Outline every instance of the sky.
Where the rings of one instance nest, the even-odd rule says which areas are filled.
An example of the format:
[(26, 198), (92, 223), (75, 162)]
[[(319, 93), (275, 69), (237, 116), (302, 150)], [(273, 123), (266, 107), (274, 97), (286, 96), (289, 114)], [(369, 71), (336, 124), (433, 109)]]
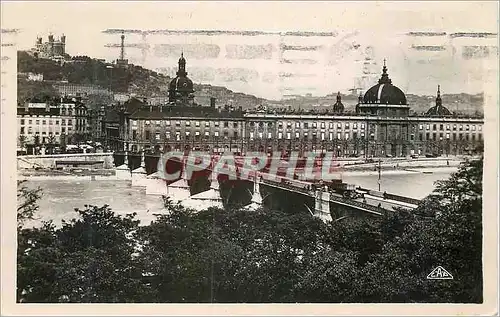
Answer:
[[(19, 49), (30, 49), (38, 35), (44, 38), (51, 32), (57, 37), (63, 32), (67, 38), (67, 52), (72, 55), (86, 55), (110, 60), (117, 58), (118, 50), (104, 45), (119, 43), (119, 35), (108, 35), (101, 32), (106, 29), (175, 30), (243, 30), (274, 32), (298, 31), (319, 32), (335, 32), (338, 36), (326, 38), (265, 36), (257, 39), (241, 36), (179, 36), (165, 35), (148, 37), (148, 42), (157, 45), (168, 45), (169, 51), (162, 55), (153, 49), (145, 58), (138, 50), (127, 49), (127, 56), (132, 62), (153, 69), (164, 69), (174, 76), (178, 49), (194, 44), (193, 55), (186, 54), (188, 71), (193, 81), (225, 86), (231, 89), (264, 97), (279, 99), (285, 94), (304, 94), (323, 95), (340, 91), (345, 92), (360, 85), (360, 79), (363, 69), (359, 62), (369, 58), (371, 76), (364, 85), (375, 84), (383, 59), (387, 59), (390, 75), (394, 83), (408, 93), (423, 94), (434, 94), (438, 83), (449, 93), (465, 92), (476, 93), (482, 91), (482, 83), (496, 76), (498, 69), (492, 61), (498, 58), (498, 37), (488, 39), (466, 38), (454, 39), (452, 44), (449, 37), (407, 37), (407, 32), (491, 32), (498, 33), (498, 2), (429, 2), (310, 2), (90, 2), (15, 2), (1, 1), (2, 28), (16, 28), (20, 30), (15, 40)], [(235, 59), (227, 56), (228, 45), (238, 46), (237, 51), (246, 45), (264, 46), (270, 44), (274, 51), (271, 61), (249, 58)], [(279, 61), (275, 49), (288, 41), (294, 45), (316, 45), (322, 48), (312, 52), (288, 52)], [(455, 53), (465, 46), (487, 46), (491, 48), (488, 55), (463, 59), (464, 53)], [(195, 52), (205, 49), (199, 45), (215, 45), (223, 51), (217, 59), (193, 56)], [(442, 53), (411, 49), (414, 46), (444, 46)], [(141, 41), (127, 34), (127, 41), (137, 43)], [(279, 74), (293, 74), (285, 79)], [(369, 57), (366, 53), (368, 48), (372, 49)], [(294, 61), (283, 63), (283, 59)]]

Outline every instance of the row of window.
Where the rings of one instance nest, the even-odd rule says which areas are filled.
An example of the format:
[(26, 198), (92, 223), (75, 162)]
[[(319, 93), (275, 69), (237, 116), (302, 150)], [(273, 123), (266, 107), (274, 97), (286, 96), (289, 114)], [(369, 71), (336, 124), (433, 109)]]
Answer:
[[(467, 131), (471, 130), (472, 131), (476, 131), (476, 125), (467, 125), (469, 124), (465, 125), (465, 129)], [(455, 132), (457, 129), (457, 124), (453, 124), (453, 126), (449, 125), (451, 124), (446, 124), (446, 130), (451, 130), (452, 128)], [(437, 123), (432, 125), (432, 131), (436, 131), (438, 127)], [(464, 125), (460, 124), (459, 126), (458, 124), (458, 128), (459, 132), (464, 130)], [(442, 131), (444, 130), (445, 126), (444, 124), (439, 124), (439, 130)], [(430, 124), (426, 124), (425, 128), (427, 129), (425, 130), (430, 130), (431, 126)], [(477, 127), (478, 131), (482, 131), (482, 125), (477, 125)], [(418, 129), (423, 130), (424, 129), (424, 125), (420, 124)]]
[[(350, 139), (351, 133), (349, 132), (342, 133), (338, 132), (335, 134), (331, 132), (327, 134), (325, 132), (321, 132), (319, 136), (320, 140), (327, 140), (325, 139), (333, 140), (335, 136), (339, 140), (344, 138), (346, 140)], [(278, 132), (277, 137), (279, 139), (286, 139), (291, 140), (293, 136), (295, 140), (301, 139), (301, 133), (296, 131), (293, 135), (291, 132), (281, 133), (283, 132)], [(261, 132), (256, 134), (254, 132), (250, 132), (250, 139), (258, 138), (259, 139), (264, 139), (265, 135)], [(309, 132), (303, 132), (302, 139), (308, 140), (309, 136)], [(314, 131), (311, 135), (312, 139), (314, 140), (318, 139), (318, 134)], [(352, 138), (357, 139), (358, 137), (357, 131), (352, 133)], [(273, 134), (269, 132), (267, 135), (267, 139), (273, 139)], [(366, 138), (365, 137), (365, 133), (361, 132), (358, 136), (362, 139)], [(374, 139), (374, 134), (371, 132), (371, 138)]]
[[(303, 129), (314, 128), (318, 128), (318, 125), (322, 129), (326, 129), (327, 125), (329, 129), (333, 129), (335, 126), (334, 122), (328, 122), (328, 126), (326, 122), (308, 122), (294, 121), (296, 122), (288, 121), (289, 122), (283, 121), (278, 121), (278, 128), (284, 128), (282, 127), (291, 128), (293, 125), (296, 129), (305, 128)], [(342, 129), (343, 125), (345, 129), (350, 129), (351, 125), (353, 129), (358, 129), (358, 123), (356, 122), (352, 123), (352, 126), (350, 122), (340, 123), (340, 122), (336, 124), (337, 129)], [(265, 122), (258, 122), (258, 127), (264, 127)], [(365, 123), (360, 123), (359, 125), (361, 129), (365, 129)], [(256, 127), (256, 122), (250, 122), (250, 127)], [(267, 127), (272, 127), (274, 122), (267, 122)]]
[[(31, 134), (40, 135), (41, 132), (41, 135), (53, 135), (51, 134), (59, 135), (60, 133), (59, 131), (51, 132), (53, 131), (36, 131), (34, 133), (30, 126), (29, 130), (28, 128), (27, 134), (26, 132), (24, 127), (21, 127), (20, 132), (21, 135), (28, 134)], [(64, 128), (63, 128), (61, 132), (62, 133), (64, 133), (66, 132)], [(71, 131), (71, 128), (68, 128), (68, 132)]]
[[(40, 125), (40, 123), (43, 125), (47, 125), (47, 121), (48, 123), (48, 125), (54, 125), (52, 124), (59, 125), (59, 122), (61, 122), (61, 125), (66, 125), (66, 119), (56, 120), (42, 120), (36, 119), (35, 122), (36, 125)], [(21, 119), (20, 121), (20, 125), (22, 126), (26, 124), (25, 119)], [(72, 125), (73, 123), (72, 119), (68, 119), (67, 121), (67, 125)], [(33, 124), (33, 120), (29, 118), (28, 123), (29, 125)]]
[[(334, 138), (339, 140), (343, 139), (347, 140), (351, 139), (360, 139), (364, 140), (366, 136), (364, 132), (336, 132), (338, 133), (331, 132), (327, 133), (323, 132), (319, 133), (313, 132), (314, 133), (302, 132), (304, 133), (297, 132), (293, 133), (289, 132), (278, 132), (276, 136), (279, 139), (285, 139), (289, 140), (293, 139), (297, 140), (301, 139), (308, 140), (310, 136), (312, 140), (333, 140)], [(476, 140), (476, 134), (448, 133), (432, 134), (427, 132), (424, 140), (424, 133), (419, 133), (419, 139), (420, 141), (433, 139), (433, 141), (446, 139), (459, 140)], [(218, 131), (214, 131), (211, 133), (206, 131), (202, 134), (199, 130), (192, 133), (189, 131), (182, 133), (179, 131), (174, 132), (166, 131), (165, 134), (166, 139), (170, 139), (174, 135), (176, 139), (180, 138), (181, 134), (187, 137), (193, 136), (197, 137), (202, 135), (209, 138), (211, 134), (213, 137), (225, 136), (223, 137), (229, 137), (229, 132), (225, 130), (222, 134)], [(276, 137), (270, 132), (266, 134), (261, 132), (257, 133), (251, 132), (249, 134), (250, 139), (272, 139)], [(146, 140), (150, 140), (152, 134), (150, 130), (145, 130), (145, 136)], [(161, 132), (154, 132), (155, 138), (156, 140), (160, 140)], [(133, 140), (137, 140), (137, 131), (134, 130), (132, 136)], [(373, 141), (375, 138), (375, 134), (370, 132), (369, 137)], [(234, 131), (231, 137), (238, 138), (238, 132)], [(415, 140), (415, 134), (411, 134), (410, 137), (411, 142)], [(482, 134), (477, 134), (477, 140), (482, 140)]]
[[(463, 140), (465, 139), (466, 141), (470, 140), (475, 141), (476, 139), (476, 134), (460, 133), (439, 133), (439, 137), (437, 133), (432, 133), (432, 140), (434, 141), (446, 139), (456, 141), (458, 136), (458, 140)], [(431, 139), (431, 135), (428, 131), (425, 135), (425, 140), (429, 140)], [(419, 136), (419, 140), (422, 141), (424, 140), (424, 133), (420, 133)], [(482, 138), (482, 134), (478, 132), (477, 136), (477, 140), (481, 140)], [(414, 140), (414, 136), (413, 134), (409, 136), (411, 140)]]
[[(165, 133), (165, 139), (170, 139), (175, 136), (175, 139), (180, 140), (181, 136), (181, 134), (178, 130), (175, 134), (168, 131), (166, 132)], [(198, 131), (197, 131), (193, 134), (189, 132), (185, 132), (184, 134), (186, 138), (188, 138), (192, 136), (192, 135), (196, 138), (201, 136), (200, 132)], [(145, 133), (145, 138), (146, 140), (150, 140), (152, 135), (151, 131), (146, 130)], [(161, 140), (161, 133), (157, 131), (154, 135), (154, 139), (157, 140)], [(219, 132), (220, 131), (215, 131), (212, 135), (213, 137), (217, 137), (221, 136)], [(137, 134), (135, 130), (132, 136), (132, 139), (135, 140), (137, 139)], [(229, 134), (226, 130), (223, 134), (224, 137), (227, 138), (229, 137)], [(210, 137), (210, 133), (208, 131), (204, 133), (205, 138), (206, 137)], [(234, 132), (232, 137), (237, 138), (238, 137), (238, 133)]]
[[(178, 127), (184, 126), (187, 127), (193, 126), (198, 127), (202, 126), (209, 127), (213, 122), (213, 126), (217, 127), (222, 126), (226, 128), (230, 127), (235, 128), (239, 128), (239, 122), (225, 121), (220, 122), (218, 121), (184, 121), (156, 120), (145, 120), (145, 125), (152, 125), (161, 126), (163, 124), (168, 127), (174, 125)], [(332, 129), (336, 126), (339, 129), (351, 129), (359, 129), (357, 128), (365, 129), (365, 123), (337, 123), (336, 125), (332, 122), (327, 123), (323, 122), (284, 122), (280, 121), (278, 124), (278, 128), (282, 128), (285, 126), (290, 129), (293, 125), (296, 128), (302, 128), (306, 129), (311, 128), (318, 128), (318, 126), (322, 129), (328, 128)], [(271, 128), (274, 124), (274, 122), (252, 122), (248, 122), (250, 127), (256, 127), (254, 126), (264, 127), (264, 124)], [(133, 119), (131, 122), (132, 126), (138, 126), (138, 121)]]
[[(206, 126), (204, 127), (209, 127), (211, 122), (213, 122), (213, 125), (216, 127), (222, 126), (226, 128), (233, 127), (231, 128), (236, 128), (240, 127), (238, 122), (223, 121), (221, 125), (219, 121), (193, 121), (193, 126), (198, 127), (202, 125)], [(191, 125), (191, 121), (175, 121), (173, 124), (174, 125), (178, 127), (182, 125), (186, 127), (190, 127)], [(145, 120), (145, 125), (153, 125), (160, 126), (162, 123), (162, 121), (158, 120), (153, 121), (147, 120)], [(170, 120), (164, 120), (163, 123), (168, 127), (172, 125), (172, 123)], [(136, 120), (132, 120), (132, 126), (137, 126), (137, 122)]]

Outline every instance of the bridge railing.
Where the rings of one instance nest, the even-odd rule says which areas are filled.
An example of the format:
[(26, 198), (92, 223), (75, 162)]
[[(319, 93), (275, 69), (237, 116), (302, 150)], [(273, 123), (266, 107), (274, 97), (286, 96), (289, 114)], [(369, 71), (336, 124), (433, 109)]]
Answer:
[(420, 204), (420, 200), (408, 197), (393, 194), (380, 192), (378, 191), (363, 188), (359, 188), (362, 190), (368, 192), (368, 194), (379, 197), (392, 200), (406, 203), (416, 205)]
[(312, 191), (308, 190), (305, 188), (298, 187), (291, 184), (274, 181), (268, 179), (264, 179), (263, 177), (262, 182), (265, 184), (273, 185), (273, 186), (285, 188), (292, 190), (293, 190), (309, 195), (313, 193)]
[[(360, 202), (350, 199), (334, 195), (330, 195), (330, 200), (340, 202), (347, 205), (354, 206), (361, 208), (381, 214), (386, 210), (380, 207), (375, 206)], [(273, 181), (266, 179), (262, 179), (262, 183), (272, 185), (277, 187), (284, 188), (296, 191), (303, 193), (307, 195), (313, 195), (314, 192), (305, 188), (298, 187), (291, 184)]]
[(353, 200), (347, 198), (330, 195), (330, 199), (333, 200), (347, 204), (353, 206), (355, 206), (378, 213), (382, 213), (387, 209), (381, 208), (383, 207), (378, 207), (364, 203)]

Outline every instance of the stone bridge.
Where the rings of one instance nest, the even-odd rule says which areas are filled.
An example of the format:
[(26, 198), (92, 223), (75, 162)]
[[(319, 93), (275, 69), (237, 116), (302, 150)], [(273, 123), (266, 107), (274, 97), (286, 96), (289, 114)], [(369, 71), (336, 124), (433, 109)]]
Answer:
[[(179, 179), (168, 184), (157, 173), (159, 156), (136, 155), (118, 156), (112, 153), (87, 153), (85, 154), (33, 155), (17, 157), (18, 169), (39, 167), (44, 168), (52, 168), (63, 162), (72, 163), (99, 162), (105, 170), (115, 168), (117, 180), (128, 181), (135, 187), (145, 187), (148, 195), (168, 196), (173, 202), (180, 202), (191, 208), (200, 210), (212, 206), (218, 207), (231, 205), (251, 209), (257, 209), (262, 206), (296, 212), (298, 210), (310, 213), (324, 220), (338, 219), (347, 216), (379, 216), (396, 207), (408, 209), (414, 209), (420, 201), (414, 199), (357, 187), (357, 191), (362, 193), (365, 197), (353, 199), (346, 198), (336, 192), (323, 188), (311, 189), (311, 183), (282, 177), (273, 178), (269, 175), (261, 173), (253, 179), (228, 180), (219, 178), (211, 179), (209, 175), (211, 171), (207, 169), (207, 174), (195, 180), (188, 180), (180, 162), (178, 167), (182, 171)], [(251, 174), (255, 171), (245, 171)]]
[[(380, 216), (389, 211), (399, 208), (411, 210), (417, 207), (419, 200), (357, 187), (356, 191), (364, 196), (355, 199), (347, 198), (336, 192), (325, 187), (312, 189), (311, 183), (278, 176), (274, 177), (266, 173), (244, 170), (251, 175), (250, 179), (239, 179), (233, 180), (210, 176), (211, 172), (209, 168), (204, 170), (208, 173), (195, 180), (188, 180), (186, 174), (186, 164), (180, 167), (180, 177), (175, 181), (168, 183), (159, 176), (158, 172), (148, 173), (145, 167), (145, 157), (143, 156), (139, 167), (132, 170), (129, 166), (127, 158), (116, 170), (117, 179), (131, 180), (132, 186), (139, 187), (146, 187), (146, 194), (167, 196), (175, 203), (179, 203), (193, 209), (200, 210), (210, 207), (217, 207), (233, 205), (250, 209), (257, 209), (262, 206), (296, 212), (301, 210), (307, 212), (325, 221), (339, 219), (347, 216), (352, 217)], [(202, 183), (195, 189), (195, 182)], [(239, 172), (243, 172), (240, 167)]]

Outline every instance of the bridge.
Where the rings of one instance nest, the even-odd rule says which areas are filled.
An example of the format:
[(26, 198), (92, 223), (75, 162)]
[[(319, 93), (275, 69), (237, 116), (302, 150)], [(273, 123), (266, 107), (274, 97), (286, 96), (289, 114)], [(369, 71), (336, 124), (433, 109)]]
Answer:
[[(363, 215), (380, 216), (389, 211), (399, 208), (411, 210), (417, 207), (419, 200), (355, 186), (356, 198), (345, 197), (334, 190), (325, 186), (315, 186), (312, 182), (273, 175), (258, 171), (259, 176), (254, 179), (240, 179), (238, 185), (246, 188), (253, 183), (253, 189), (250, 193), (251, 199), (246, 208), (256, 209), (264, 205), (269, 205), (269, 200), (274, 200), (274, 205), (280, 207), (287, 204), (291, 200), (295, 201), (291, 208), (305, 208), (314, 215), (324, 220), (331, 220), (334, 213), (336, 218), (355, 213)], [(146, 169), (146, 157), (144, 153), (136, 162), (128, 162), (128, 156), (124, 158), (123, 163), (115, 168), (115, 180), (131, 181), (133, 187), (146, 187), (146, 194), (170, 197), (175, 202), (183, 202), (198, 209), (209, 206), (220, 206), (223, 201), (220, 191), (218, 180), (211, 179), (211, 185), (207, 192), (192, 194), (185, 172), (182, 172), (178, 180), (167, 185), (166, 181), (160, 177), (156, 168), (151, 168), (152, 161)], [(37, 156), (18, 156), (18, 168), (49, 167), (56, 167), (58, 163), (66, 161), (73, 164), (90, 164), (101, 163), (105, 169), (113, 166), (113, 153), (88, 153), (86, 154), (72, 154)], [(237, 172), (249, 175), (256, 175), (254, 170), (239, 168)], [(277, 192), (283, 193), (288, 199), (281, 201), (275, 197)], [(187, 162), (185, 162), (180, 171), (186, 170)], [(210, 172), (210, 168), (205, 169)]]
[[(250, 175), (249, 179), (235, 178), (239, 185), (253, 183), (253, 189), (250, 203), (244, 208), (251, 209), (256, 209), (266, 204), (267, 197), (278, 191), (285, 193), (287, 198), (302, 202), (298, 207), (305, 207), (313, 215), (323, 220), (332, 220), (332, 213), (337, 218), (353, 214), (375, 216), (380, 216), (397, 208), (412, 210), (418, 206), (420, 200), (359, 187), (355, 187), (356, 197), (350, 198), (344, 196), (333, 189), (323, 185), (319, 186), (309, 181), (288, 178), (274, 175), (237, 166), (237, 175)], [(127, 161), (116, 169), (118, 178), (131, 179), (133, 186), (146, 187), (146, 193), (167, 196), (174, 202), (179, 202), (184, 205), (200, 210), (212, 206), (223, 206), (223, 201), (220, 191), (219, 181), (213, 172), (213, 168), (208, 167), (203, 170), (212, 175), (210, 181), (211, 185), (207, 191), (192, 195), (186, 172), (189, 165), (186, 161), (182, 163), (179, 179), (169, 184), (156, 172), (148, 175), (144, 166), (144, 155), (140, 167), (130, 171)], [(277, 201), (277, 205), (285, 203), (285, 201)]]

